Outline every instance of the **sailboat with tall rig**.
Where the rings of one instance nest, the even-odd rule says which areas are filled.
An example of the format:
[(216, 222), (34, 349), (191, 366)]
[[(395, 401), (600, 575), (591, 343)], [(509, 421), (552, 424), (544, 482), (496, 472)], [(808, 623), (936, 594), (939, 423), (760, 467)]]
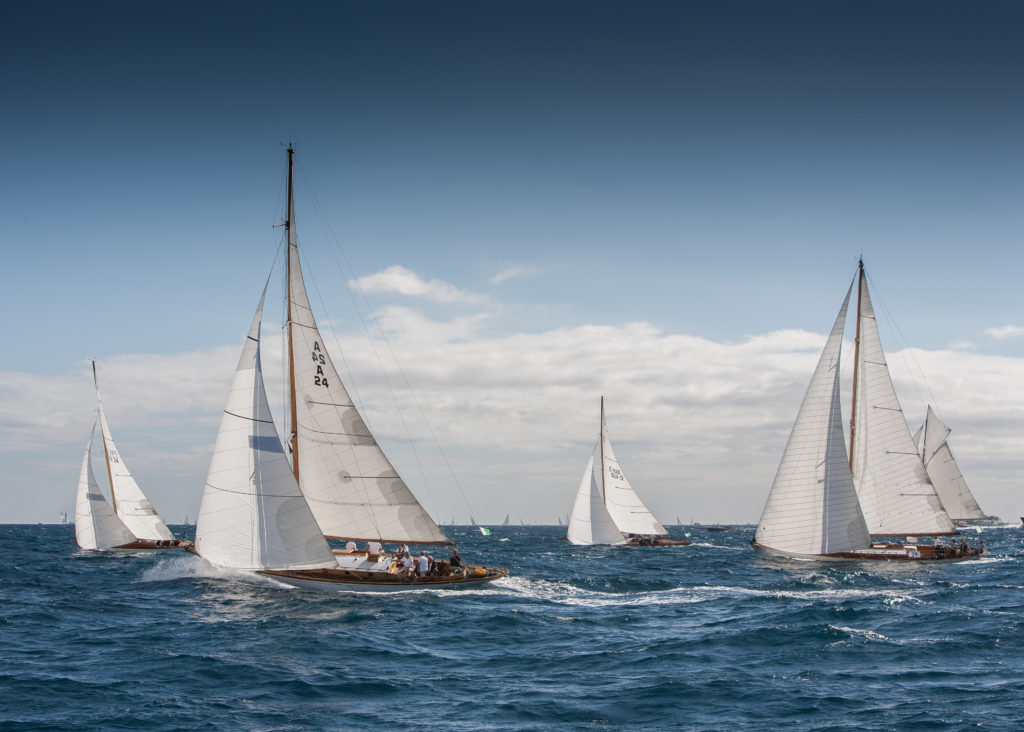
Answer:
[[(959, 536), (924, 467), (896, 394), (883, 352), (862, 259), (821, 355), (793, 427), (752, 542), (758, 551), (797, 558), (875, 560), (951, 560), (981, 556), (984, 547), (969, 547)], [(857, 315), (849, 453), (845, 444), (840, 402), (840, 360), (844, 326), (854, 283), (858, 289)], [(893, 541), (894, 537), (932, 541), (908, 543)], [(949, 546), (942, 543), (942, 537), (952, 537)]]
[[(506, 569), (435, 559), (428, 571), (410, 570), (401, 556), (387, 552), (384, 545), (455, 545), (419, 503), (371, 434), (333, 365), (313, 315), (302, 276), (295, 222), (294, 193), (294, 148), (289, 145), (287, 184), (287, 349), (290, 428), (286, 442), (290, 463), (268, 412), (259, 357), (259, 328), (262, 300), (247, 337), (213, 457), (196, 528), (196, 552), (216, 565), (255, 570), (298, 587), (343, 591), (369, 591), (456, 587), (490, 581), (508, 575)], [(330, 549), (327, 539), (347, 541), (347, 549)], [(268, 532), (267, 526), (290, 526), (288, 532)]]

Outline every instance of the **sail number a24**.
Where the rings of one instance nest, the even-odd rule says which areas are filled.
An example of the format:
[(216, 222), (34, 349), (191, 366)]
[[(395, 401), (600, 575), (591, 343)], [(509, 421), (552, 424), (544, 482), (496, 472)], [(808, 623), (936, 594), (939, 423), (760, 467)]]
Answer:
[(313, 349), (311, 354), (312, 360), (316, 366), (316, 370), (314, 376), (314, 384), (326, 387), (329, 385), (323, 368), (326, 363), (326, 359), (318, 341), (314, 341), (313, 345)]

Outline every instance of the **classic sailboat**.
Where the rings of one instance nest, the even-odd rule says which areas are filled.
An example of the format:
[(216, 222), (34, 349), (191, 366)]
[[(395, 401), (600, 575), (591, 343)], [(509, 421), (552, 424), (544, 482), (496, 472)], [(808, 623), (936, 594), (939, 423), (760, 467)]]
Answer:
[(121, 457), (111, 435), (105, 415), (96, 372), (96, 361), (91, 361), (98, 408), (98, 418), (104, 449), (104, 455), (110, 487), (112, 510), (118, 520), (132, 535), (131, 545), (116, 548), (164, 550), (181, 548), (188, 543), (175, 537), (157, 513), (140, 488)]
[(130, 548), (137, 539), (116, 515), (101, 492), (91, 464), (91, 451), (95, 435), (96, 422), (94, 423), (82, 462), (76, 497), (75, 525), (76, 541), (81, 548), (95, 550)]
[(566, 538), (574, 545), (608, 544), (623, 545), (690, 545), (690, 541), (667, 538), (668, 532), (649, 510), (629, 482), (615, 457), (607, 432), (604, 415), (604, 400), (602, 396), (601, 409), (599, 462), (595, 471), (594, 456), (590, 458), (579, 486), (570, 519)]
[(940, 420), (930, 405), (928, 405), (926, 419), (922, 428), (923, 440), (921, 451), (921, 458), (930, 479), (934, 485), (943, 506), (955, 526), (963, 526), (998, 523), (998, 517), (986, 515), (982, 510), (967, 484), (951, 451), (947, 438), (952, 430)]
[[(508, 575), (506, 569), (466, 564), (455, 567), (444, 561), (435, 562), (436, 574), (420, 576), (399, 571), (397, 558), (382, 551), (384, 542), (403, 544), (454, 544), (423, 509), (375, 441), (338, 376), (313, 317), (301, 273), (295, 225), (293, 185), (293, 147), (288, 148), (287, 280), (288, 322), (288, 379), (290, 399), (289, 465), (266, 406), (259, 360), (259, 319), (263, 302), (250, 330), (221, 428), (227, 457), (220, 458), (222, 437), (218, 438), (196, 531), (196, 552), (218, 565), (257, 570), (287, 583), (306, 588), (346, 591), (434, 588), (490, 581)], [(284, 534), (271, 536), (258, 528), (278, 519), (282, 511), (288, 511), (295, 526)], [(331, 550), (326, 539), (369, 542), (376, 551)], [(266, 425), (246, 443), (245, 425), (230, 426), (237, 419)], [(240, 509), (219, 511), (215, 506), (241, 501)], [(264, 463), (273, 466), (265, 483), (261, 467)], [(235, 552), (247, 553), (245, 562), (231, 558)], [(230, 435), (237, 433), (242, 442), (232, 447)], [(280, 473), (282, 464), (287, 467), (287, 480)], [(222, 487), (220, 463), (225, 463)], [(231, 401), (238, 391), (237, 406)], [(325, 547), (330, 561), (324, 562)]]
[(956, 533), (924, 469), (894, 391), (878, 335), (862, 262), (858, 265), (858, 315), (850, 453), (846, 452), (841, 413), (839, 370), (843, 331), (853, 285), (848, 291), (811, 380), (789, 438), (752, 543), (757, 549), (786, 556), (815, 559), (904, 560), (960, 559), (984, 553), (955, 542), (948, 550), (936, 537), (935, 544), (906, 544), (873, 541), (880, 536), (937, 537)]

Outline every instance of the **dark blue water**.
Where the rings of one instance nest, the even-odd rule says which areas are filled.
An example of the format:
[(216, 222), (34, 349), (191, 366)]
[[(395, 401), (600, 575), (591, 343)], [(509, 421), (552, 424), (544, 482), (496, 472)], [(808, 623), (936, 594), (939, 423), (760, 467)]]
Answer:
[(71, 526), (0, 526), (0, 725), (5, 729), (513, 730), (682, 729), (1020, 729), (1024, 718), (1024, 533), (1011, 527), (983, 531), (990, 556), (960, 564), (820, 564), (761, 560), (748, 548), (751, 527), (715, 534), (689, 528), (695, 546), (674, 548), (577, 548), (559, 540), (557, 527), (497, 527), (489, 538), (467, 527), (451, 529), (466, 558), (509, 567), (514, 576), (479, 590), (368, 595), (313, 593), (275, 586), (271, 581), (219, 570), (184, 552), (118, 555), (78, 551)]

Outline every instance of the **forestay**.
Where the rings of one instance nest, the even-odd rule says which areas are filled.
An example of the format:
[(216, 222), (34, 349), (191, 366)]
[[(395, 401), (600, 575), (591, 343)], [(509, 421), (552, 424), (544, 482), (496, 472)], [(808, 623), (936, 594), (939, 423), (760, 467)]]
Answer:
[(869, 547), (870, 539), (850, 472), (844, 436), (840, 397), (840, 360), (844, 326), (852, 288), (851, 284), (820, 358), (802, 403), (785, 449), (755, 535), (755, 543), (795, 555), (818, 555)]
[(864, 516), (871, 534), (881, 536), (930, 535), (954, 533), (954, 529), (925, 470), (895, 392), (880, 340), (875, 316), (868, 292), (866, 277), (860, 277), (860, 338), (856, 385), (855, 428), (851, 446), (853, 475)]
[(414, 544), (452, 543), (419, 503), (378, 445), (360, 415), (336, 371), (314, 319), (302, 277), (297, 246), (294, 242), (294, 227), (289, 228), (289, 270), (291, 354), (294, 366), (295, 431), (294, 446), (299, 484), (324, 534), (333, 538), (365, 540), (373, 539)]
[(226, 567), (255, 570), (272, 569), (336, 568), (337, 564), (293, 476), (268, 406), (260, 362), (259, 328), (263, 301), (262, 297), (238, 364), (221, 422), (210, 465), (196, 526), (196, 552), (212, 563)]
[(948, 443), (948, 436), (951, 430), (940, 420), (929, 405), (924, 430), (924, 441), (922, 458), (927, 472), (947, 513), (953, 520), (974, 520), (987, 518), (968, 487), (954, 458)]
[(594, 469), (594, 458), (591, 456), (583, 475), (574, 504), (567, 532), (567, 538), (573, 545), (622, 544), (626, 541), (609, 514), (602, 499), (601, 492)]
[(134, 542), (136, 538), (128, 528), (116, 515), (102, 494), (94, 474), (91, 462), (91, 451), (95, 430), (95, 422), (86, 447), (81, 468), (76, 497), (75, 531), (77, 544), (84, 549), (107, 549)]

